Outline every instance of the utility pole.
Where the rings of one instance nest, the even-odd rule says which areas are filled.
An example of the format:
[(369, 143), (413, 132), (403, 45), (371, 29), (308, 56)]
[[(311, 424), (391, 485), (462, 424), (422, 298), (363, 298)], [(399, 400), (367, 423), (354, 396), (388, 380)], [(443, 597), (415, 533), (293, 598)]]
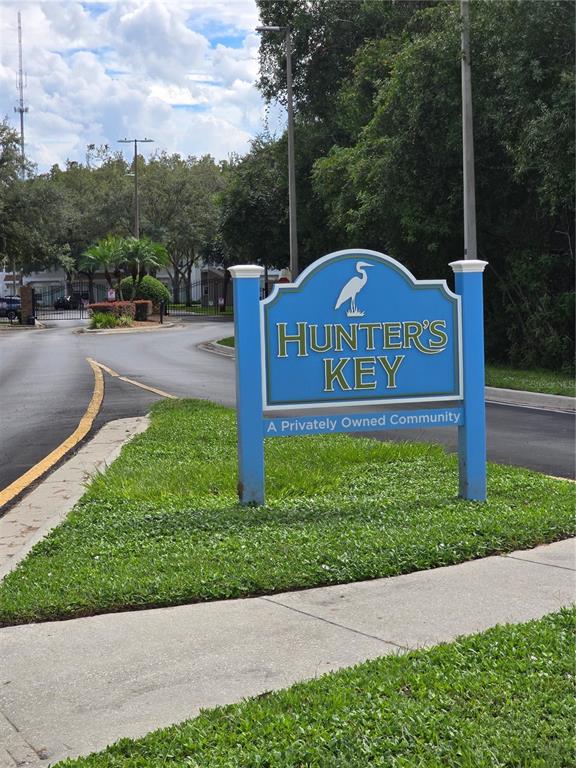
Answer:
[(287, 128), (288, 140), (288, 177), (289, 199), (289, 236), (291, 281), (295, 280), (299, 273), (297, 227), (296, 194), (295, 167), (294, 130), (294, 119), (292, 73), (292, 55), (291, 32), (290, 27), (272, 26), (260, 26), (255, 29), (259, 32), (285, 32), (286, 71), (287, 91), (287, 106), (288, 124)]
[(292, 78), (292, 60), (291, 31), (287, 26), (285, 38), (286, 59), (287, 93), (288, 128), (288, 171), (289, 193), (289, 227), (290, 249), (290, 266), (292, 282), (296, 279), (299, 273), (298, 254), (297, 227), (296, 198), (295, 163), (293, 95)]
[(137, 159), (138, 143), (153, 143), (154, 140), (148, 138), (140, 139), (128, 139), (126, 138), (122, 140), (118, 140), (118, 143), (134, 143), (134, 158), (133, 162), (134, 168), (134, 203), (135, 207), (134, 214), (134, 237), (139, 240), (140, 232), (140, 216), (139, 207), (138, 184), (138, 172)]
[(470, 37), (469, 0), (461, 0), (461, 72), (462, 94), (462, 126), (463, 148), (463, 191), (464, 213), (464, 259), (477, 260), (476, 216), (473, 125), (471, 72)]
[(18, 34), (19, 56), (19, 68), (17, 78), (17, 86), (19, 93), (19, 105), (14, 107), (14, 111), (20, 114), (20, 131), (21, 161), (22, 165), (21, 174), (24, 179), (25, 171), (25, 156), (24, 133), (24, 113), (28, 112), (28, 107), (24, 107), (24, 82), (23, 67), (22, 44), (22, 36), (21, 13), (19, 10), (17, 15), (18, 21)]

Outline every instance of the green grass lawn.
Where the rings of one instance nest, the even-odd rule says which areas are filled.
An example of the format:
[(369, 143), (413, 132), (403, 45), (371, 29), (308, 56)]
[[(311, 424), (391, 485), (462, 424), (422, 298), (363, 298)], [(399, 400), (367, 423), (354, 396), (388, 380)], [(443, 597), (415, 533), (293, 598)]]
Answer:
[[(562, 395), (574, 397), (576, 393), (576, 380), (571, 375), (544, 370), (525, 370), (512, 368), (508, 366), (501, 366), (486, 364), (486, 386)], [(235, 341), (233, 336), (222, 339), (217, 343), (230, 347), (235, 347)]]
[(492, 465), (489, 469), (489, 501), (481, 504), (457, 499), (457, 459), (435, 445), (387, 443), (341, 435), (273, 439), (266, 441), (267, 505), (259, 508), (239, 506), (236, 494), (236, 435), (234, 411), (202, 401), (167, 401), (153, 407), (151, 427), (124, 448), (118, 460), (94, 482), (67, 519), (32, 550), (26, 559), (0, 584), (0, 622), (6, 624), (79, 616), (95, 613), (238, 597), (381, 577), (436, 567), (561, 539), (574, 534), (574, 484), (521, 469)]
[(201, 302), (192, 302), (189, 304), (181, 303), (177, 304), (169, 303), (167, 315), (171, 312), (180, 311), (187, 311), (193, 314), (201, 314), (212, 315), (216, 314), (233, 315), (233, 307), (228, 305), (221, 311), (217, 304), (209, 305), (202, 305)]
[(234, 705), (202, 712), (197, 718), (150, 734), (138, 740), (123, 739), (105, 751), (86, 758), (59, 763), (60, 768), (154, 768), (158, 766), (200, 768), (430, 768), (567, 768), (574, 765), (574, 723), (576, 719), (573, 654), (574, 644), (574, 612), (564, 611), (524, 625), (498, 627), (457, 642), (401, 656), (389, 656)]
[(486, 382), (488, 386), (569, 396), (573, 398), (576, 394), (576, 381), (571, 375), (543, 370), (524, 370), (516, 369), (506, 366), (486, 365)]

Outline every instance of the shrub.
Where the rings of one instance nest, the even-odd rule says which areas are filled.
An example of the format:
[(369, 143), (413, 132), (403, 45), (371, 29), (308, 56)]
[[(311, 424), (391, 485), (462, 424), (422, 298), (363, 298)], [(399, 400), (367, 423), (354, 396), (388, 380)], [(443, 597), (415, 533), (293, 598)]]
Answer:
[(92, 316), (90, 324), (90, 329), (96, 329), (115, 328), (119, 323), (119, 318), (110, 312), (95, 312)]
[(88, 305), (88, 309), (93, 313), (112, 314), (117, 318), (124, 315), (127, 315), (133, 319), (135, 315), (136, 309), (134, 302), (124, 301), (118, 301), (114, 302), (100, 302)]
[(129, 327), (133, 325), (133, 318), (127, 314), (123, 314), (116, 319), (118, 327)]
[[(154, 306), (158, 307), (161, 301), (169, 302), (170, 298), (170, 293), (164, 284), (157, 279), (148, 275), (146, 275), (141, 278), (140, 282), (136, 284), (135, 299), (143, 299), (152, 301)], [(120, 290), (123, 297), (131, 297), (134, 283), (132, 277), (126, 277), (120, 281)]]

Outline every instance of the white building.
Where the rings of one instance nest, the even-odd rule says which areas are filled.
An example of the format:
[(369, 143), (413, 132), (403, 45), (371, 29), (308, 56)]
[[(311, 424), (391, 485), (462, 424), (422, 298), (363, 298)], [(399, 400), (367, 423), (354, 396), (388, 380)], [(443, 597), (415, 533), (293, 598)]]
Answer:
[[(65, 271), (61, 268), (54, 268), (49, 270), (22, 275), (18, 273), (0, 271), (0, 298), (11, 295), (18, 295), (20, 285), (29, 285), (39, 292), (49, 292), (67, 294), (66, 286), (67, 280)], [(164, 268), (157, 272), (156, 276), (168, 289), (172, 294), (172, 284), (170, 276)], [(191, 283), (200, 285), (202, 274), (202, 265), (194, 265), (191, 274)], [(94, 277), (93, 285), (105, 290), (108, 286), (103, 272), (97, 272)], [(73, 286), (80, 285), (84, 288), (89, 284), (86, 275), (81, 273), (74, 276), (71, 282)]]

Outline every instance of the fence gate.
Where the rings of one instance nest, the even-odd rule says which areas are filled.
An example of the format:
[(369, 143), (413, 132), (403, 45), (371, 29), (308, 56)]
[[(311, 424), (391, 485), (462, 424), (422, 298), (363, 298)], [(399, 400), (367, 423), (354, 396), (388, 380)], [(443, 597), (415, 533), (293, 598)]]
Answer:
[(35, 316), (38, 321), (48, 320), (88, 319), (88, 304), (94, 301), (106, 301), (107, 291), (105, 286), (93, 283), (91, 291), (88, 282), (73, 281), (69, 286), (53, 286), (41, 287), (34, 289), (34, 298)]
[(171, 300), (166, 304), (165, 311), (168, 316), (183, 317), (226, 317), (231, 319), (233, 315), (232, 288), (231, 282), (217, 279), (205, 279), (189, 285), (181, 287), (176, 297), (171, 291)]

